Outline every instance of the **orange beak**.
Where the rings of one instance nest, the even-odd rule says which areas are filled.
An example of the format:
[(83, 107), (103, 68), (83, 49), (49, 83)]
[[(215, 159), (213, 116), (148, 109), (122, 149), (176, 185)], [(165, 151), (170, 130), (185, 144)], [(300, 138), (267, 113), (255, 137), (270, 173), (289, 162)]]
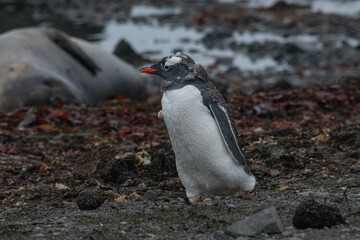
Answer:
[(143, 68), (139, 70), (141, 73), (151, 73), (157, 71), (158, 71), (158, 69), (147, 67)]

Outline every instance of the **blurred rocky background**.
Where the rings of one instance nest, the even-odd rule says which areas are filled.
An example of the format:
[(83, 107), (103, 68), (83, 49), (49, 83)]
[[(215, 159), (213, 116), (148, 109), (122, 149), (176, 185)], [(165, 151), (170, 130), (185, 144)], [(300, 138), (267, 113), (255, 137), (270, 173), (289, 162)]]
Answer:
[(347, 1), (325, 0), (301, 1), (292, 0), (284, 1), (269, 0), (239, 1), (148, 1), (126, 1), (104, 0), (100, 1), (64, 0), (21, 0), (8, 0), (0, 2), (1, 20), (0, 33), (14, 28), (30, 26), (44, 26), (57, 28), (73, 36), (91, 41), (109, 52), (114, 52), (118, 43), (126, 44), (136, 53), (136, 57), (129, 57), (127, 50), (117, 51), (120, 57), (137, 66), (157, 60), (173, 51), (184, 51), (206, 67), (213, 78), (229, 92), (241, 90), (247, 92), (263, 87), (284, 87), (304, 85), (311, 83), (321, 83), (337, 82), (346, 77), (359, 76), (359, 61), (360, 45), (359, 26), (360, 2), (352, 0)]

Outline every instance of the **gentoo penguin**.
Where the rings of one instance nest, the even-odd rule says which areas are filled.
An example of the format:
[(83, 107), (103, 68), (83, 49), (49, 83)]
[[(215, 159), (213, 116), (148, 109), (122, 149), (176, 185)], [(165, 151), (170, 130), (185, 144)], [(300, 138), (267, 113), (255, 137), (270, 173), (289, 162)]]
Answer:
[(162, 109), (159, 114), (164, 120), (169, 133), (175, 155), (177, 169), (180, 179), (186, 190), (187, 197), (191, 203), (198, 201), (202, 193), (209, 194), (221, 194), (235, 192), (239, 190), (250, 191), (254, 188), (256, 181), (248, 166), (239, 146), (239, 140), (235, 125), (225, 101), (222, 96), (210, 81), (207, 73), (201, 65), (195, 63), (193, 59), (186, 54), (178, 52), (169, 55), (150, 67), (140, 69), (140, 72), (158, 75), (164, 79), (161, 85), (163, 96), (161, 101)]

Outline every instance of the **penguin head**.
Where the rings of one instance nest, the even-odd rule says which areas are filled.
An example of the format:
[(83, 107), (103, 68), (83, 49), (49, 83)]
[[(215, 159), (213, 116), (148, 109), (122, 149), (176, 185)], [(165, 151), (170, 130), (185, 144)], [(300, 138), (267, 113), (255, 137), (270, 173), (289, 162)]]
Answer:
[(201, 65), (195, 64), (194, 60), (189, 56), (180, 52), (176, 52), (178, 53), (173, 53), (168, 56), (163, 58), (157, 63), (149, 67), (144, 68), (140, 69), (140, 73), (147, 73), (157, 75), (161, 77), (168, 82), (170, 82), (173, 84), (186, 84), (186, 81), (192, 80), (197, 77), (201, 79), (209, 79), (205, 70)]

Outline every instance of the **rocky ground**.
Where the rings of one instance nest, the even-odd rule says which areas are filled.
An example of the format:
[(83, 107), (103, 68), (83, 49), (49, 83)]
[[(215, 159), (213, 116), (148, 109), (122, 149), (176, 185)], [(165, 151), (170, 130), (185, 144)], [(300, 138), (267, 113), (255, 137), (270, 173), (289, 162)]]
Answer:
[[(338, 239), (343, 237), (349, 239), (360, 238), (360, 184), (358, 176), (360, 169), (360, 103), (359, 80), (352, 79), (339, 85), (334, 84), (323, 87), (315, 86), (299, 89), (259, 92), (249, 95), (225, 95), (231, 106), (241, 138), (243, 151), (258, 181), (254, 193), (223, 197), (204, 196), (202, 201), (189, 207), (184, 200), (185, 194), (176, 172), (173, 151), (163, 122), (155, 116), (160, 108), (159, 103), (136, 103), (125, 100), (110, 100), (94, 106), (63, 106), (60, 101), (56, 107), (41, 107), (29, 110), (23, 109), (1, 113), (0, 150), (1, 194), (0, 233), (1, 239), (36, 238), (100, 238), (117, 239), (121, 237), (132, 239), (167, 238), (174, 239), (187, 238), (229, 238), (222, 231), (235, 221), (272, 205), (276, 207), (285, 229), (281, 234), (269, 235), (257, 235), (258, 239)], [(338, 207), (346, 220), (346, 224), (320, 230), (314, 229), (297, 230), (291, 225), (296, 206), (308, 199), (314, 199), (319, 202)], [(79, 193), (90, 188), (91, 195), (105, 201), (97, 210), (80, 210), (76, 199)]]
[[(199, 1), (167, 1), (170, 6), (180, 6), (189, 11), (157, 17), (160, 22), (176, 25), (191, 25), (200, 29), (210, 26), (215, 30), (202, 40), (209, 49), (214, 43), (230, 47), (236, 52), (246, 52), (255, 59), (266, 53), (281, 63), (286, 62), (292, 69), (279, 72), (267, 71), (258, 74), (246, 73), (232, 67), (220, 73), (216, 67), (229, 61), (220, 57), (208, 69), (230, 105), (240, 137), (243, 151), (258, 184), (252, 193), (239, 193), (233, 196), (204, 196), (200, 202), (190, 206), (184, 201), (185, 193), (177, 175), (171, 144), (163, 120), (156, 118), (160, 107), (160, 96), (157, 85), (147, 103), (136, 103), (119, 96), (91, 106), (77, 105), (65, 105), (59, 100), (56, 105), (0, 112), (0, 239), (233, 239), (225, 231), (228, 226), (271, 205), (276, 208), (284, 228), (281, 233), (239, 237), (241, 239), (360, 239), (360, 102), (359, 43), (348, 38), (360, 39), (358, 18), (311, 12), (307, 7), (282, 3), (270, 8), (243, 8), (237, 4)], [(298, 229), (293, 226), (293, 215), (300, 204), (312, 199), (322, 204), (337, 207), (345, 219), (345, 223), (330, 227)], [(317, 34), (323, 47), (319, 49), (310, 45), (267, 43), (240, 44), (226, 40), (226, 32), (241, 30), (261, 31), (265, 29), (284, 36), (296, 33)], [(126, 11), (115, 11), (116, 1), (108, 1), (109, 7), (96, 16), (101, 20), (116, 13), (119, 20), (126, 18)], [(70, 8), (80, 1), (66, 1), (71, 11), (62, 11), (60, 7), (55, 8), (61, 16), (72, 18), (80, 15), (75, 11), (81, 7)], [(81, 19), (92, 16), (90, 6)], [(88, 5), (100, 10), (104, 8), (90, 1)], [(279, 80), (268, 83), (269, 78)], [(247, 85), (251, 91), (243, 91)], [(137, 21), (146, 21), (138, 17)]]

